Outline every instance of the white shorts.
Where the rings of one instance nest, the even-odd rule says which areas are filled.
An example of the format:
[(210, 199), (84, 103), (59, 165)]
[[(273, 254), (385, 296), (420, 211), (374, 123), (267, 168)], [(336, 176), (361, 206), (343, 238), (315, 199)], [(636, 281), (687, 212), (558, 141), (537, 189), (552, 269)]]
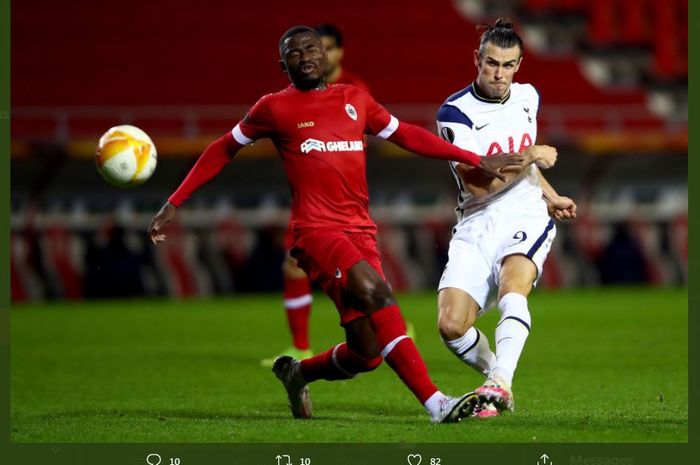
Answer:
[(502, 203), (492, 205), (465, 218), (453, 228), (453, 235), (449, 246), (448, 261), (440, 281), (438, 290), (451, 287), (465, 290), (481, 307), (482, 312), (486, 309), (489, 298), (497, 292), (501, 263), (506, 256), (517, 254), (527, 256), (533, 261), (537, 268), (536, 284), (542, 273), (542, 268), (556, 233), (554, 222), (549, 216), (544, 201), (538, 201), (528, 205), (511, 204), (506, 206)]

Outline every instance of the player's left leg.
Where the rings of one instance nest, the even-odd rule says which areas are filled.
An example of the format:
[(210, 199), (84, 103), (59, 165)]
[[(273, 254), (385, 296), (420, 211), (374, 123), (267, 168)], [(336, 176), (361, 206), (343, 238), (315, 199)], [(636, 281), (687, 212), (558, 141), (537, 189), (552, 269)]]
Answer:
[(505, 257), (502, 262), (499, 277), (499, 296), (498, 306), (500, 314), (500, 319), (496, 329), (496, 359), (486, 382), (477, 391), (482, 399), (490, 401), (500, 410), (514, 410), (514, 401), (511, 389), (513, 377), (519, 360), (530, 331), (531, 319), (527, 299), (537, 277), (537, 266), (528, 256), (518, 254)]
[(556, 235), (556, 228), (554, 222), (549, 216), (544, 202), (539, 199), (535, 204), (511, 205), (509, 209), (496, 211), (493, 218), (496, 243), (495, 252), (491, 259), (493, 272), (498, 290), (498, 304), (500, 319), (496, 329), (496, 360), (486, 382), (476, 390), (479, 394), (482, 400), (490, 400), (500, 410), (512, 410), (514, 405), (511, 387), (515, 371), (530, 331), (531, 320), (527, 297), (541, 275), (544, 262)]
[(537, 276), (537, 268), (530, 258), (522, 255), (512, 255), (504, 258), (499, 278), (499, 300), (498, 305), (501, 318), (496, 329), (496, 339), (497, 357), (492, 371), (510, 384), (525, 343), (530, 331), (531, 319), (527, 299)]

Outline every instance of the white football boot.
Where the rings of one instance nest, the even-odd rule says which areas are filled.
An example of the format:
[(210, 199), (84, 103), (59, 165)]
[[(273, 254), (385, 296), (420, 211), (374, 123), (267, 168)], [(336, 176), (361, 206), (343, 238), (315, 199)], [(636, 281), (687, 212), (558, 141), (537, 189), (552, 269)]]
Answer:
[(312, 406), (307, 382), (302, 377), (300, 371), (300, 362), (289, 356), (280, 356), (273, 363), (272, 370), (285, 387), (289, 401), (289, 406), (294, 418), (310, 419), (312, 415)]
[(470, 392), (458, 398), (447, 396), (440, 400), (440, 411), (434, 416), (430, 420), (434, 423), (455, 423), (459, 422), (464, 418), (471, 416), (478, 404), (479, 398), (474, 392)]

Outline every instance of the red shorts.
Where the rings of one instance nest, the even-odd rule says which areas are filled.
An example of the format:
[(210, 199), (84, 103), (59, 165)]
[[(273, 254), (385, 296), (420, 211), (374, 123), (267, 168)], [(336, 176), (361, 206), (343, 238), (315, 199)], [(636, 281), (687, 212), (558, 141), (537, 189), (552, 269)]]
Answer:
[(385, 281), (375, 235), (368, 233), (351, 233), (335, 230), (321, 229), (295, 233), (291, 254), (297, 261), (299, 267), (305, 271), (312, 281), (318, 283), (335, 304), (340, 314), (342, 326), (358, 318), (366, 316), (366, 314), (354, 308), (348, 306), (344, 301), (344, 291), (347, 285), (348, 270), (362, 260), (366, 260), (377, 272), (381, 278)]

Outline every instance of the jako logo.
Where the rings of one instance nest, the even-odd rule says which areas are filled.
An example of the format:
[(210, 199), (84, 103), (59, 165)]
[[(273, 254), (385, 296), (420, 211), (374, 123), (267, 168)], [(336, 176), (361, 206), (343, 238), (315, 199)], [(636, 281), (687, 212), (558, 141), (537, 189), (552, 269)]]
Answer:
[(310, 153), (313, 149), (322, 152), (360, 151), (363, 151), (363, 141), (333, 141), (325, 142), (310, 138), (301, 144), (300, 148), (303, 153)]

